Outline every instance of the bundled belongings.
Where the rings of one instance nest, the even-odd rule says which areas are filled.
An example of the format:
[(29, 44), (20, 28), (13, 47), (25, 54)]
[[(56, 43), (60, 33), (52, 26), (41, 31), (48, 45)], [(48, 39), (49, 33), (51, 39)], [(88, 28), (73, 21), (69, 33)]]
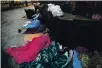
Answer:
[(88, 55), (84, 53), (82, 54), (81, 55), (80, 53), (79, 58), (81, 61), (82, 68), (89, 68), (89, 63), (90, 59)]
[(102, 52), (97, 51), (99, 50), (94, 50), (96, 51), (93, 51), (91, 57), (90, 56), (89, 66), (87, 67), (92, 68), (102, 68)]

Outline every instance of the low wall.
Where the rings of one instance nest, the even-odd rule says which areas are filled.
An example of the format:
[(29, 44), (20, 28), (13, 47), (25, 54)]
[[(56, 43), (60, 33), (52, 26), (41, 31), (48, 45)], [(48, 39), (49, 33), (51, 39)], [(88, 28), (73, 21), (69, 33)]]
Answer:
[(101, 50), (101, 47), (100, 47), (102, 44), (102, 26), (101, 28), (102, 24), (101, 22), (94, 21), (90, 21), (86, 20), (87, 21), (83, 20), (74, 20), (70, 21), (66, 20), (56, 19), (54, 21), (49, 23), (49, 26), (48, 26), (51, 31), (50, 35), (51, 34), (53, 38), (54, 39), (58, 41), (65, 46), (68, 46), (70, 48), (75, 48), (77, 46), (83, 46), (87, 47), (91, 50), (96, 49)]

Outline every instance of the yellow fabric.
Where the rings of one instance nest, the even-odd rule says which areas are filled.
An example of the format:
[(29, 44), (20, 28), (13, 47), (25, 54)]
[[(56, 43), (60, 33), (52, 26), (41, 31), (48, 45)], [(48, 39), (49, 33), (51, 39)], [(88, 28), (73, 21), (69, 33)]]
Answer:
[(41, 36), (43, 34), (41, 33), (37, 33), (35, 34), (25, 34), (24, 36), (24, 40), (25, 42), (28, 41), (32, 40), (32, 38)]

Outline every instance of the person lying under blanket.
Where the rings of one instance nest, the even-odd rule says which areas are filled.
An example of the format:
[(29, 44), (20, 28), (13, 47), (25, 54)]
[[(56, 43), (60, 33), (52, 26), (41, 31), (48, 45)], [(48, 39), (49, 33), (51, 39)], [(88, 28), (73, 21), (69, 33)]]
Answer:
[(22, 29), (33, 29), (37, 30), (41, 25), (39, 18), (40, 16), (39, 10), (36, 11), (38, 12), (31, 17), (34, 19), (31, 19), (25, 22), (25, 24), (19, 29), (18, 30), (19, 33), (22, 32)]
[[(52, 41), (49, 47), (41, 50), (38, 56), (35, 61), (30, 62), (28, 63), (24, 63), (20, 65), (20, 68), (68, 68), (69, 67), (69, 63), (72, 61), (73, 51), (72, 50), (68, 50), (68, 48), (64, 47), (63, 48), (61, 44), (59, 44), (59, 42)], [(66, 51), (67, 50), (69, 51)]]
[(27, 42), (24, 46), (18, 47), (10, 47), (6, 49), (6, 52), (15, 59), (16, 63), (18, 63), (20, 66), (20, 68), (49, 68), (47, 67), (56, 68), (67, 68), (69, 63), (72, 61), (73, 51), (68, 49), (69, 48), (64, 47), (60, 44), (58, 42), (52, 41), (50, 44), (50, 39), (48, 35), (44, 34), (41, 35), (41, 36), (33, 38), (31, 41)]

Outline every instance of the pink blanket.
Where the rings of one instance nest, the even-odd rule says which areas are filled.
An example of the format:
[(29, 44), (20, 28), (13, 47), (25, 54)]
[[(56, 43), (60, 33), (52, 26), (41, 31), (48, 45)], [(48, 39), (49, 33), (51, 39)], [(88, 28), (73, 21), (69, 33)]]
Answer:
[(14, 56), (13, 57), (18, 64), (20, 64), (24, 62), (30, 62), (35, 60), (39, 53), (43, 48), (45, 48), (49, 47), (50, 43), (50, 39), (49, 36), (48, 36), (44, 34), (39, 37), (33, 38), (32, 41), (28, 42), (25, 46), (23, 46), (16, 48), (7, 48), (6, 51), (10, 56)]

